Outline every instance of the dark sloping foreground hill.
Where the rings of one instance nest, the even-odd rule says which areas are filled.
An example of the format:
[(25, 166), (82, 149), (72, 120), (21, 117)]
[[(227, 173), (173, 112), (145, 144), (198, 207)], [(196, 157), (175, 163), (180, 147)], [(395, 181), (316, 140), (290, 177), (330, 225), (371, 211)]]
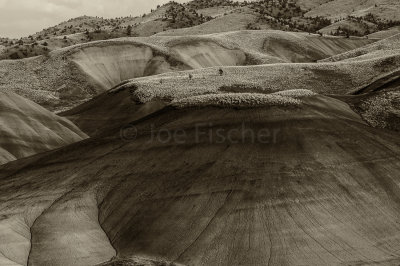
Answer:
[(13, 93), (0, 92), (0, 150), (0, 164), (42, 152), (61, 147), (87, 138), (87, 135), (81, 131), (72, 123), (66, 119), (53, 114), (42, 107), (24, 98)]
[[(78, 143), (65, 148), (2, 166), (0, 174), (0, 263), (14, 265), (91, 265), (108, 262), (111, 258), (122, 263), (132, 260), (166, 261), (189, 265), (350, 265), (368, 264), (397, 265), (400, 261), (400, 176), (400, 137), (397, 133), (371, 128), (343, 102), (325, 96), (309, 95), (290, 101), (280, 101), (276, 95), (270, 97), (271, 105), (252, 101), (252, 97), (242, 94), (243, 100), (230, 94), (231, 99), (213, 94), (203, 99), (218, 99), (209, 106), (196, 97), (191, 101), (203, 107), (183, 108), (167, 107), (151, 115), (132, 122), (128, 131), (110, 130), (106, 135)], [(167, 129), (169, 133), (179, 132), (175, 142), (168, 138)], [(159, 133), (161, 138), (151, 140), (151, 136)], [(242, 104), (247, 102), (253, 102), (246, 107)]]

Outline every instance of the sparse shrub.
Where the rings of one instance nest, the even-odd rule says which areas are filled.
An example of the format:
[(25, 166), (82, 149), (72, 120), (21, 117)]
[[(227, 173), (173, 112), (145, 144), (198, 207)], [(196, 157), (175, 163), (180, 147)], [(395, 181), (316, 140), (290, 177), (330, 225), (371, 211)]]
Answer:
[(132, 26), (130, 25), (129, 24), (126, 30), (127, 35), (130, 36), (132, 35)]
[(222, 76), (224, 73), (223, 69), (220, 68), (218, 71), (220, 76)]

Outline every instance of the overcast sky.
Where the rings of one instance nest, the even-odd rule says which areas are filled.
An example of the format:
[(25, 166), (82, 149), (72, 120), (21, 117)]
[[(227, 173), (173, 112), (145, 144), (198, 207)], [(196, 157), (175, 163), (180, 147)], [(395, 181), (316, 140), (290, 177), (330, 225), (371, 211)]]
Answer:
[[(57, 24), (68, 19), (84, 15), (105, 17), (109, 18), (133, 15), (134, 16), (146, 13), (153, 9), (159, 4), (164, 4), (170, 0), (0, 0), (0, 37), (8, 37), (17, 38), (30, 35), (43, 29)], [(185, 2), (185, 0), (174, 0), (178, 2)]]

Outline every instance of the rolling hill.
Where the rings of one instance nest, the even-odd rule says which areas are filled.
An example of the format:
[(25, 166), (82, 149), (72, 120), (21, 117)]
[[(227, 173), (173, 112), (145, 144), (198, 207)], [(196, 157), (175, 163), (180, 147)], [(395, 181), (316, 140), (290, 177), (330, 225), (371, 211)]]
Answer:
[[(195, 0), (184, 4), (168, 3), (140, 17), (109, 19), (84, 16), (45, 30), (27, 39), (40, 39), (37, 49), (47, 47), (46, 54), (25, 59), (0, 61), (0, 257), (0, 265), (103, 266), (255, 265), (400, 265), (400, 35), (382, 19), (397, 16), (398, 4), (395, 0), (348, 0), (249, 1), (238, 3), (226, 0)], [(368, 37), (325, 36), (321, 32), (347, 34), (357, 27), (360, 32), (367, 22), (377, 33)], [(336, 15), (341, 14), (346, 18), (338, 20)], [(302, 30), (321, 33), (296, 32)]]
[[(364, 36), (400, 25), (399, 11), (400, 7), (396, 0), (378, 0), (358, 1), (336, 0), (332, 1), (324, 0), (271, 1), (237, 1), (221, 0), (215, 1), (193, 0), (183, 4), (172, 2), (155, 7), (150, 13), (135, 17), (104, 18), (100, 17), (83, 16), (77, 17), (18, 40), (14, 39), (0, 38), (0, 44), (6, 47), (0, 52), (0, 59), (19, 59), (41, 55), (45, 55), (54, 50), (74, 45), (93, 41), (119, 38), (124, 37), (146, 37), (158, 34), (166, 35), (175, 34), (183, 35), (204, 34), (242, 30), (265, 30), (270, 29), (287, 31), (332, 34), (343, 36)], [(342, 30), (337, 31), (338, 26), (342, 26)]]
[(344, 18), (350, 15), (358, 17), (364, 16), (369, 14), (369, 13), (379, 18), (390, 20), (400, 20), (400, 13), (398, 12), (400, 7), (400, 3), (395, 0), (355, 0), (351, 1), (343, 0), (334, 0), (332, 1), (324, 1), (327, 3), (322, 3), (321, 5), (317, 6), (307, 13), (306, 12), (306, 16), (318, 16), (327, 17), (333, 19)]
[(366, 39), (350, 39), (335, 37), (323, 37), (301, 33), (290, 33), (278, 31), (240, 31), (207, 35), (187, 36), (154, 36), (146, 38), (126, 38), (88, 43), (69, 47), (53, 51), (49, 55), (21, 60), (6, 60), (0, 61), (0, 89), (15, 92), (44, 106), (49, 109), (58, 111), (67, 109), (79, 104), (106, 90), (111, 88), (128, 79), (158, 74), (166, 72), (217, 66), (240, 66), (258, 64), (301, 62), (312, 62), (363, 46), (374, 41)]
[[(165, 261), (188, 265), (217, 265), (221, 264), (272, 265), (297, 264), (317, 265), (377, 263), (386, 264), (399, 262), (398, 246), (400, 239), (398, 224), (398, 176), (393, 174), (399, 171), (399, 134), (371, 128), (344, 102), (320, 95), (310, 95), (297, 98), (296, 104), (252, 104), (238, 108), (229, 108), (221, 104), (180, 109), (171, 106), (124, 125), (136, 129), (136, 134), (120, 134), (119, 127), (103, 135), (59, 150), (2, 166), (0, 173), (0, 235), (5, 240), (0, 246), (0, 257), (3, 263), (18, 265), (92, 265), (109, 261), (131, 263), (138, 258), (143, 261)], [(166, 132), (182, 131), (179, 144), (163, 135), (151, 140), (154, 135)], [(270, 130), (261, 140), (252, 136), (261, 130)], [(240, 133), (244, 126), (248, 133)], [(285, 95), (297, 95), (288, 91)], [(287, 99), (295, 96), (283, 96)], [(119, 96), (115, 93), (110, 98)]]
[(185, 28), (176, 29), (172, 29), (162, 32), (161, 32), (156, 35), (170, 36), (174, 36), (178, 35), (182, 36), (187, 35), (199, 35), (215, 33), (222, 32), (226, 32), (244, 30), (248, 30), (248, 25), (256, 22), (258, 18), (257, 14), (253, 11), (246, 8), (238, 9), (231, 11), (225, 15), (219, 16), (212, 20), (196, 26)]
[(388, 38), (395, 35), (400, 34), (400, 26), (396, 26), (398, 27), (393, 27), (387, 30), (384, 30), (379, 32), (373, 33), (369, 35), (369, 38), (384, 39)]
[(0, 133), (1, 137), (0, 142), (0, 164), (4, 164), (10, 161), (47, 151), (56, 149), (87, 138), (87, 135), (80, 131), (76, 126), (66, 119), (55, 115), (42, 107), (34, 103), (15, 94), (11, 93), (0, 92), (0, 120), (1, 126)]
[(165, 102), (173, 102), (193, 96), (211, 95), (218, 95), (228, 93), (247, 93), (268, 94), (283, 90), (311, 90), (317, 93), (332, 95), (350, 104), (356, 112), (360, 114), (364, 120), (373, 126), (395, 130), (399, 130), (398, 84), (400, 61), (398, 50), (399, 40), (398, 35), (388, 39), (360, 48), (360, 52), (350, 52), (327, 59), (320, 63), (286, 64), (277, 64), (241, 67), (222, 67), (223, 73), (219, 73), (219, 68), (213, 68), (194, 70), (189, 72), (167, 73), (155, 76), (134, 79), (119, 86), (83, 105), (61, 114), (73, 121), (89, 135), (94, 136), (104, 131), (118, 127), (118, 123), (126, 122), (133, 118), (138, 119), (165, 106)]

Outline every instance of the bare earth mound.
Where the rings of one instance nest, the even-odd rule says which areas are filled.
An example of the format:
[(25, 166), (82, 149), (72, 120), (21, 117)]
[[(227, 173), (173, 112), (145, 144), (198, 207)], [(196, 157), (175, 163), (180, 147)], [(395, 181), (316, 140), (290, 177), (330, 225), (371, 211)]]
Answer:
[(13, 93), (8, 93), (0, 92), (0, 122), (1, 126), (0, 131), (0, 164), (46, 151), (58, 148), (87, 138), (87, 135), (80, 131), (76, 126), (66, 119), (53, 114), (42, 107), (24, 98)]
[[(343, 102), (324, 96), (306, 96), (295, 106), (269, 106), (241, 109), (210, 107), (183, 109), (166, 108), (148, 117), (131, 122), (130, 126), (136, 128), (136, 134), (111, 134), (75, 144), (57, 151), (2, 166), (0, 173), (0, 247), (0, 260), (7, 264), (52, 265), (90, 265), (138, 257), (189, 265), (277, 265), (398, 264), (400, 260), (399, 192), (400, 178), (392, 173), (400, 172), (400, 138), (397, 133), (371, 128)], [(164, 134), (183, 130), (178, 143)]]

